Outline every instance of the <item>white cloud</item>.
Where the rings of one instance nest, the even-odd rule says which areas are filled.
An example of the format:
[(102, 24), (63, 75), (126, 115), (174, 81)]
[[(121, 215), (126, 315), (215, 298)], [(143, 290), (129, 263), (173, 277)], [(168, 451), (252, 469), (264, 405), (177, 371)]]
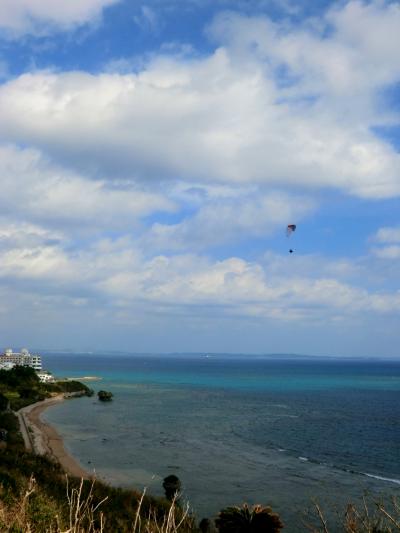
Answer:
[(279, 68), (289, 90), (287, 94), (294, 97), (305, 92), (323, 97), (363, 96), (363, 106), (370, 90), (397, 81), (400, 74), (400, 66), (396, 51), (400, 44), (400, 36), (398, 30), (400, 22), (400, 7), (398, 3), (386, 3), (378, 0), (367, 3), (355, 0), (343, 4), (338, 4), (326, 12), (321, 18), (306, 20), (302, 26), (293, 27), (276, 23), (265, 17), (244, 17), (231, 12), (218, 16), (209, 31), (217, 42), (222, 41), (226, 47), (235, 49), (237, 57), (245, 56), (250, 61), (264, 61), (264, 68), (270, 71)]
[(57, 28), (63, 30), (87, 23), (97, 19), (101, 14), (103, 9), (119, 1), (120, 0), (69, 0), (62, 2), (51, 0), (0, 0), (0, 28), (6, 31), (9, 36), (19, 36), (25, 33), (41, 34), (46, 33)]
[(336, 320), (340, 317), (351, 319), (361, 316), (400, 313), (400, 294), (395, 291), (371, 290), (359, 284), (353, 284), (322, 275), (316, 277), (296, 268), (289, 275), (290, 269), (272, 275), (268, 273), (268, 266), (234, 257), (218, 261), (195, 255), (159, 256), (146, 258), (136, 247), (133, 239), (125, 237), (115, 241), (104, 239), (81, 250), (63, 248), (63, 242), (35, 244), (29, 246), (24, 242), (19, 246), (0, 251), (0, 279), (17, 280), (23, 292), (37, 294), (38, 299), (47, 293), (58, 295), (58, 301), (63, 294), (67, 301), (73, 297), (88, 298), (88, 306), (96, 301), (108, 301), (103, 312), (112, 314), (119, 309), (129, 309), (134, 317), (150, 310), (166, 316), (171, 312), (185, 314), (185, 310), (190, 309), (193, 315), (201, 314), (203, 310), (223, 316), (302, 321), (312, 318), (319, 322)]
[(384, 259), (399, 259), (400, 257), (400, 246), (398, 245), (392, 245), (390, 246), (384, 246), (380, 248), (375, 248), (371, 251), (378, 257)]
[(1, 266), (0, 270), (1, 276), (12, 277), (18, 279), (23, 279), (32, 280), (38, 278), (45, 279), (48, 283), (55, 279), (61, 279), (65, 282), (71, 275), (67, 257), (61, 251), (54, 247), (49, 246), (47, 247), (27, 248), (13, 249), (1, 254)]
[(211, 313), (213, 308), (224, 309), (223, 314), (301, 320), (311, 316), (320, 321), (336, 319), (340, 315), (350, 317), (365, 313), (379, 314), (383, 313), (400, 312), (400, 294), (387, 291), (378, 293), (329, 278), (310, 278), (296, 275), (269, 278), (260, 264), (247, 262), (238, 258), (231, 258), (213, 263), (193, 256), (170, 258), (160, 256), (146, 263), (139, 271), (118, 273), (101, 283), (101, 288), (126, 305), (140, 299), (141, 303), (149, 302), (169, 308), (207, 306)]
[(400, 227), (383, 227), (378, 230), (376, 234), (372, 237), (372, 241), (373, 240), (380, 243), (400, 243)]
[(10, 249), (28, 247), (34, 247), (41, 244), (58, 242), (62, 239), (66, 239), (65, 234), (59, 231), (51, 230), (34, 224), (23, 222), (11, 222), (8, 220), (12, 217), (0, 218), (0, 249)]
[[(312, 211), (315, 206), (309, 198), (277, 193), (262, 194), (256, 190), (248, 191), (239, 188), (235, 189), (220, 188), (220, 195), (213, 198), (205, 198), (195, 214), (176, 224), (168, 224), (155, 223), (150, 230), (144, 237), (145, 244), (153, 249), (184, 250), (189, 249), (198, 251), (223, 244), (244, 241), (255, 238), (261, 238), (266, 239), (278, 230), (282, 234), (288, 220), (300, 220)], [(227, 198), (228, 190), (233, 195)], [(199, 192), (207, 190), (199, 188)]]
[(374, 246), (371, 250), (372, 254), (377, 257), (381, 259), (395, 260), (400, 258), (400, 227), (381, 227), (375, 234), (370, 237), (370, 241), (378, 244), (378, 246)]
[[(400, 48), (400, 36), (393, 30), (399, 17), (397, 6), (353, 3), (330, 12), (323, 23), (333, 25), (329, 37), (306, 26), (301, 30), (280, 26), (268, 20), (229, 15), (217, 19), (212, 30), (222, 45), (210, 56), (195, 60), (179, 57), (157, 56), (137, 74), (100, 74), (39, 72), (24, 75), (0, 86), (0, 137), (4, 140), (36, 147), (61, 163), (103, 179), (116, 176), (147, 180), (179, 179), (195, 183), (257, 184), (261, 186), (321, 188), (328, 187), (366, 198), (384, 198), (400, 195), (400, 154), (389, 144), (373, 135), (370, 128), (389, 116), (375, 105), (376, 94), (384, 85), (400, 79), (400, 68), (397, 55), (388, 51)], [(359, 17), (365, 33), (379, 35), (369, 43), (359, 31), (351, 32)]]
[(11, 220), (29, 219), (44, 224), (50, 224), (54, 227), (78, 226), (81, 232), (86, 228), (91, 231), (107, 228), (113, 229), (131, 227), (132, 230), (139, 219), (156, 211), (172, 211), (176, 208), (173, 203), (159, 193), (146, 190), (133, 183), (124, 182), (123, 187), (109, 182), (88, 180), (85, 177), (54, 164), (35, 149), (21, 149), (12, 145), (0, 145), (0, 169), (2, 192), (0, 203), (1, 211)]
[[(37, 311), (46, 324), (46, 317), (73, 315), (77, 307), (92, 318), (93, 310), (107, 322), (127, 316), (132, 324), (146, 316), (203, 318), (209, 326), (211, 317), (256, 319), (260, 323), (290, 321), (299, 324), (332, 324), (395, 316), (400, 312), (400, 296), (397, 291), (400, 230), (396, 227), (380, 229), (372, 240), (374, 248), (367, 257), (327, 259), (319, 255), (274, 255), (268, 248), (278, 231), (286, 252), (289, 245), (283, 232), (287, 223), (300, 223), (314, 212), (318, 189), (329, 188), (372, 200), (400, 195), (400, 154), (372, 132), (372, 126), (396, 118), (376, 105), (376, 97), (383, 86), (400, 79), (399, 62), (394, 50), (400, 48), (397, 4), (353, 2), (329, 11), (323, 20), (305, 23), (301, 30), (266, 19), (228, 14), (218, 17), (210, 30), (217, 42), (217, 49), (208, 56), (194, 57), (164, 46), (170, 55), (156, 55), (134, 72), (129, 61), (114, 62), (112, 73), (34, 71), (0, 85), (0, 295)], [(37, 10), (30, 19), (66, 27), (92, 16), (42, 15)], [(15, 11), (14, 31), (26, 31), (28, 27)], [(250, 247), (265, 242), (261, 259)], [(230, 257), (224, 245), (237, 245), (235, 256)], [(152, 23), (151, 11), (142, 11), (148, 23)], [(105, 3), (96, 3), (98, 14)]]
[(217, 87), (194, 87), (200, 80), (188, 80), (189, 72), (175, 64), (158, 66), (140, 76), (91, 76), (80, 73), (27, 75), (4, 86), (0, 91), (0, 109), (3, 118), (0, 134), (4, 139), (31, 144), (70, 164), (74, 164), (99, 175), (132, 173), (142, 177), (177, 177), (194, 180), (215, 180), (240, 183), (263, 183), (337, 187), (359, 195), (376, 197), (396, 195), (400, 189), (396, 174), (400, 156), (382, 142), (365, 133), (358, 137), (347, 127), (340, 128), (332, 119), (328, 124), (315, 116), (295, 113), (290, 107), (263, 103), (269, 91), (265, 93), (262, 81), (230, 72), (225, 54), (219, 53), (202, 66), (207, 72), (194, 72), (207, 78), (221, 68), (221, 81), (215, 80)]

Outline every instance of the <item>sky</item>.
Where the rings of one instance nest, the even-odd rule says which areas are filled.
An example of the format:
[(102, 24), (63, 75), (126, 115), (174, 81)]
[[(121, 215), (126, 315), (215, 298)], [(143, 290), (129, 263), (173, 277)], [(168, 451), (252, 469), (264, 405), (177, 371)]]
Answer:
[[(282, 353), (369, 357), (400, 357), (400, 3), (382, 0), (363, 1), (259, 0), (121, 0), (0, 0), (0, 350), (8, 347), (145, 352), (205, 352)], [(286, 236), (287, 224), (296, 224), (296, 232)]]

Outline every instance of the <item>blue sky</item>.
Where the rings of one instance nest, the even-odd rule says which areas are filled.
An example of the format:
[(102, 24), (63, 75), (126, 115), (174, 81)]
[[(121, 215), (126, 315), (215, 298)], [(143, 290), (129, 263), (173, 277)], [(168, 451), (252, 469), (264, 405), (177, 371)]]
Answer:
[[(110, 349), (153, 352), (186, 351), (314, 354), (318, 355), (399, 357), (400, 270), (400, 3), (383, 1), (315, 2), (264, 0), (152, 0), (145, 2), (114, 0), (71, 0), (63, 4), (48, 0), (0, 0), (0, 336), (2, 345), (83, 350)], [(284, 232), (288, 223), (298, 227), (289, 239)]]

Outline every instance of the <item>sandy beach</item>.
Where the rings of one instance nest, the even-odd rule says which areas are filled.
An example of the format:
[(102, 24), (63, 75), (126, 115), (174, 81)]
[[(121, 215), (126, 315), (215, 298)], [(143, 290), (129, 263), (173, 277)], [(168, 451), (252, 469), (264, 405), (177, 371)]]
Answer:
[(28, 406), (22, 409), (18, 413), (21, 430), (27, 448), (40, 455), (48, 454), (55, 460), (60, 463), (67, 474), (81, 478), (90, 479), (95, 476), (83, 469), (79, 464), (65, 449), (62, 438), (52, 426), (46, 423), (40, 418), (44, 410), (60, 402), (64, 401), (64, 395), (61, 394), (45, 400)]

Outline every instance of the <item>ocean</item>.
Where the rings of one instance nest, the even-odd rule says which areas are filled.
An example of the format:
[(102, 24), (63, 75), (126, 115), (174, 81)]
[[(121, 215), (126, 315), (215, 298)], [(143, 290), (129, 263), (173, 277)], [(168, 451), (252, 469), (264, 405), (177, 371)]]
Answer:
[(198, 518), (215, 516), (222, 507), (244, 503), (269, 505), (281, 515), (288, 531), (304, 531), (305, 512), (317, 501), (333, 524), (348, 502), (359, 502), (365, 493), (374, 500), (400, 494), (400, 361), (270, 356), (195, 354), (148, 355), (144, 354), (85, 354), (43, 353), (42, 359), (45, 367), (59, 377), (101, 376), (102, 380), (88, 384), (96, 391), (103, 389), (112, 391), (115, 397), (111, 403), (98, 402), (97, 397), (69, 400), (48, 410), (41, 416), (55, 427), (63, 437), (67, 449), (85, 469), (95, 471), (98, 477), (114, 485), (146, 490), (153, 495), (163, 495), (162, 479), (170, 474), (176, 474), (182, 481), (184, 498)]

